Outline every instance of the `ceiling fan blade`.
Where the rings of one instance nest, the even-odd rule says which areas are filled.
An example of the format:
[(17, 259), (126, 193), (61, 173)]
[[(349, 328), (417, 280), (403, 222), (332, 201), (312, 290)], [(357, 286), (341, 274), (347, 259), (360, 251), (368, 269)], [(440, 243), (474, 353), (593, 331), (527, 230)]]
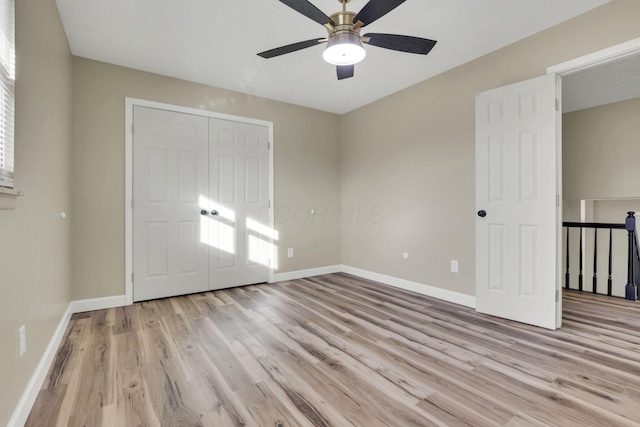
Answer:
[(354, 23), (361, 21), (364, 26), (368, 25), (385, 15), (406, 1), (407, 0), (370, 0), (355, 17), (353, 20)]
[(280, 47), (263, 52), (257, 54), (260, 56), (267, 59), (290, 53), (320, 44), (327, 41), (323, 37), (318, 39), (313, 39), (292, 44)]
[(348, 65), (346, 66), (337, 66), (337, 72), (338, 80), (342, 80), (348, 78), (350, 78), (354, 76), (354, 65)]
[(362, 41), (371, 45), (383, 48), (410, 53), (427, 55), (438, 42), (433, 40), (410, 36), (390, 34), (370, 33), (362, 36)]
[(335, 25), (335, 23), (328, 16), (315, 6), (306, 0), (280, 0), (281, 2), (305, 16), (314, 21), (322, 25), (328, 24)]

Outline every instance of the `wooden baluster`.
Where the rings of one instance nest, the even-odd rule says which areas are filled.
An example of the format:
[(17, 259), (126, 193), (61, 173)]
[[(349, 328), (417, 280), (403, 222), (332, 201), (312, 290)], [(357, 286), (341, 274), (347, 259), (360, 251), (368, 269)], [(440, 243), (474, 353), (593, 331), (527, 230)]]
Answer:
[(597, 292), (597, 228), (594, 228), (594, 247), (593, 268), (593, 274), (592, 293), (596, 294)]
[(608, 269), (607, 291), (607, 296), (612, 296), (612, 232), (613, 228), (610, 228), (609, 243)]
[(570, 280), (570, 271), (569, 264), (570, 266), (569, 245), (569, 237), (570, 227), (567, 227), (566, 242), (566, 262), (565, 283), (565, 288), (569, 290)]

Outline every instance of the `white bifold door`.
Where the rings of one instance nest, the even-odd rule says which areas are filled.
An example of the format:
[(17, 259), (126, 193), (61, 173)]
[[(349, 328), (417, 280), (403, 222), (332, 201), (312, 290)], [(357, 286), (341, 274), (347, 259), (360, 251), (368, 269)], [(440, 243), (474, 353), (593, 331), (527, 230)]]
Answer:
[(134, 108), (133, 165), (133, 282), (134, 300), (138, 301), (264, 282), (268, 282), (272, 240), (269, 225), (269, 193), (268, 128), (263, 126), (138, 106)]
[(555, 74), (537, 78), (481, 93), (476, 98), (476, 205), (478, 213), (476, 219), (476, 308), (479, 312), (553, 329), (560, 326), (560, 301), (558, 291), (557, 239), (559, 212), (559, 141), (557, 141), (558, 117), (556, 95), (557, 86)]

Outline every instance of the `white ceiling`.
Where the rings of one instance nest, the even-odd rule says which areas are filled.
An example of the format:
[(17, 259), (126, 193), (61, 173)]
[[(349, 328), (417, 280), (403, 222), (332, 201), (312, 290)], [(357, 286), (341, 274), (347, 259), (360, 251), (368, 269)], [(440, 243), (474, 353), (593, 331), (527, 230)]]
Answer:
[[(324, 28), (275, 0), (56, 0), (67, 36), (74, 55), (331, 112), (345, 113), (536, 33), (607, 2), (600, 0), (409, 0), (379, 20), (366, 27), (363, 31), (409, 35), (437, 40), (438, 44), (428, 56), (407, 54), (365, 45), (367, 56), (363, 62), (356, 65), (355, 78), (337, 81), (335, 68), (322, 60), (322, 45), (268, 60), (256, 56), (258, 52), (300, 41), (327, 36)], [(338, 0), (310, 0), (328, 16), (341, 8)], [(347, 8), (357, 13), (368, 0), (352, 0)]]

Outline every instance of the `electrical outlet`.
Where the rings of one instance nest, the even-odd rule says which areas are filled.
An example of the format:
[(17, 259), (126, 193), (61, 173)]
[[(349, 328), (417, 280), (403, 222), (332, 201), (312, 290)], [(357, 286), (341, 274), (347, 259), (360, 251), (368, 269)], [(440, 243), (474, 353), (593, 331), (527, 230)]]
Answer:
[(293, 252), (293, 248), (288, 248), (288, 257), (291, 258), (294, 256)]
[(458, 262), (457, 260), (451, 260), (451, 272), (456, 273), (460, 272), (459, 271), (459, 267)]
[(18, 334), (19, 332), (19, 354), (21, 358), (27, 350), (26, 335), (26, 327), (27, 326), (23, 325), (19, 328)]

